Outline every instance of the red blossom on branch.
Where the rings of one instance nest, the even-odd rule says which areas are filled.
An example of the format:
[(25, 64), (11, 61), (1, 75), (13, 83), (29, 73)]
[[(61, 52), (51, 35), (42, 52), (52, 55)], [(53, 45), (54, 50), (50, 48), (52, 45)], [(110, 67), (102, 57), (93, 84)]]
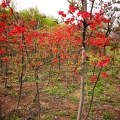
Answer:
[(102, 77), (104, 78), (108, 78), (109, 77), (107, 73), (106, 72), (102, 72)]
[(107, 7), (107, 4), (104, 4), (104, 7)]
[(75, 6), (71, 5), (69, 5), (69, 9), (68, 12), (71, 13), (75, 12), (77, 9)]
[(83, 56), (86, 58), (89, 56), (84, 52), (83, 51)]
[(13, 8), (10, 7), (10, 15), (14, 14), (13, 13)]
[(7, 14), (2, 13), (1, 17), (4, 19), (7, 19), (8, 18)]
[(4, 54), (5, 53), (4, 49), (1, 49), (0, 51), (0, 55)]
[(108, 57), (104, 58), (104, 60), (100, 60), (97, 64), (97, 67), (103, 67), (107, 66), (110, 61), (110, 58), (106, 58)]
[(7, 38), (5, 36), (1, 36), (0, 39), (0, 41), (5, 41), (3, 42), (7, 41)]
[(58, 62), (57, 58), (55, 57), (53, 61), (53, 65), (56, 65)]
[(85, 12), (82, 14), (82, 18), (85, 19), (90, 17), (90, 13), (89, 12)]
[(3, 6), (1, 7), (5, 9), (10, 2), (12, 0), (3, 0), (1, 6)]
[(66, 15), (63, 11), (60, 11), (57, 13), (63, 17), (66, 17)]
[(10, 59), (6, 56), (1, 59), (5, 62), (6, 62)]
[(90, 80), (92, 83), (96, 81), (97, 80), (97, 76), (95, 75), (91, 77)]

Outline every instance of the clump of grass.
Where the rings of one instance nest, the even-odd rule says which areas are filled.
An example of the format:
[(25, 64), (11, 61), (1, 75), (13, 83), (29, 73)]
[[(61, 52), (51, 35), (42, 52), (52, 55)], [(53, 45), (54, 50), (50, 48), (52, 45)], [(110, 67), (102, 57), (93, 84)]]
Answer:
[(75, 120), (77, 117), (78, 116), (74, 113), (73, 112), (70, 116), (70, 118), (71, 120)]
[(63, 85), (57, 84), (53, 87), (50, 87), (45, 89), (44, 91), (48, 93), (50, 95), (62, 97), (67, 97), (68, 95), (68, 93), (66, 89), (64, 88), (66, 87), (61, 86)]
[(8, 94), (12, 96), (15, 96), (17, 94), (13, 91), (9, 91), (9, 93)]
[(73, 85), (69, 85), (68, 88), (69, 93), (71, 93), (76, 89), (78, 85), (76, 84), (71, 84)]
[(20, 120), (20, 118), (14, 114), (9, 115), (6, 119), (5, 117), (5, 120)]
[[(99, 96), (99, 95), (104, 93), (104, 89), (101, 85), (101, 87), (96, 87), (94, 94), (94, 96)], [(91, 88), (88, 92), (88, 94), (90, 97), (93, 93), (92, 94), (92, 90)]]
[(113, 115), (112, 114), (108, 112), (104, 112), (103, 115), (103, 119), (106, 120), (113, 120)]
[(108, 97), (102, 97), (101, 96), (100, 101), (107, 102), (111, 101), (110, 100), (110, 98)]
[(72, 103), (76, 103), (79, 102), (78, 98), (76, 97), (71, 97), (69, 98)]
[(67, 116), (68, 115), (65, 111), (61, 111), (56, 114), (63, 116)]

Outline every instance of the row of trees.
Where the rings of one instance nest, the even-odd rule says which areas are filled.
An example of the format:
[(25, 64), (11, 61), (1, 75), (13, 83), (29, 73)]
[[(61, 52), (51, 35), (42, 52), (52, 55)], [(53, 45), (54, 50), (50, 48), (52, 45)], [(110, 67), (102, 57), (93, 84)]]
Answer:
[[(114, 15), (117, 10), (116, 6), (111, 13), (111, 15), (108, 15), (107, 10), (111, 10), (110, 9), (113, 3), (117, 3), (117, 1), (113, 1), (111, 2), (105, 3), (101, 0), (99, 2), (100, 10), (97, 12), (93, 12), (94, 8), (96, 7), (95, 0), (89, 1), (90, 5), (90, 11), (87, 10), (87, 6), (89, 5), (87, 0), (82, 1), (72, 0), (67, 2), (70, 2), (68, 13), (64, 13), (64, 11), (60, 11), (58, 12), (61, 16), (63, 20), (64, 24), (58, 24), (53, 21), (52, 22), (52, 18), (48, 18), (44, 15), (40, 14), (37, 8), (33, 9), (33, 8), (16, 13), (13, 8), (9, 6), (10, 1), (3, 1), (1, 5), (0, 12), (1, 12), (0, 21), (0, 60), (1, 74), (5, 82), (5, 87), (7, 87), (7, 81), (13, 80), (14, 74), (18, 78), (20, 86), (19, 91), (18, 102), (16, 106), (16, 112), (17, 112), (20, 102), (21, 97), (22, 89), (23, 78), (28, 74), (28, 72), (33, 74), (36, 85), (36, 90), (38, 105), (38, 109), (39, 113), (38, 118), (40, 120), (40, 109), (39, 86), (39, 77), (40, 71), (43, 67), (52, 68), (57, 65), (59, 70), (58, 74), (60, 73), (61, 65), (66, 67), (66, 84), (68, 81), (68, 73), (71, 72), (73, 73), (73, 82), (76, 78), (81, 81), (80, 102), (78, 112), (77, 120), (83, 119), (82, 113), (85, 94), (84, 89), (84, 85), (88, 70), (85, 68), (90, 68), (92, 73), (91, 75), (88, 75), (87, 79), (94, 83), (93, 90), (93, 94), (90, 100), (90, 104), (88, 112), (84, 120), (87, 120), (92, 104), (94, 95), (94, 91), (101, 74), (104, 79), (108, 77), (107, 73), (103, 72), (102, 73), (102, 69), (108, 65), (111, 61), (111, 57), (107, 54), (106, 47), (109, 46), (111, 50), (115, 49), (114, 44), (111, 44), (113, 40), (109, 35), (113, 28), (113, 24), (116, 19)], [(98, 69), (98, 73), (94, 73), (95, 69)], [(72, 17), (66, 17), (69, 13)]]

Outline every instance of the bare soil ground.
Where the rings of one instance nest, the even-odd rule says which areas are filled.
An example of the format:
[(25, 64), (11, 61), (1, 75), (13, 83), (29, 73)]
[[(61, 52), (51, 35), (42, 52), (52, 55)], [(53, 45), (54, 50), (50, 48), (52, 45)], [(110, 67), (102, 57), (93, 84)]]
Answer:
[[(17, 83), (12, 83), (9, 88), (4, 88), (4, 81), (3, 83), (1, 79), (0, 84), (0, 100), (2, 104), (2, 120), (37, 120), (38, 110), (37, 105), (37, 101), (35, 101), (36, 90), (35, 86), (35, 82), (24, 82), (23, 84), (23, 88), (22, 92), (20, 105), (18, 110), (16, 114), (15, 110), (18, 98), (19, 88), (19, 84)], [(74, 120), (76, 119), (79, 102), (80, 101), (71, 101), (70, 99), (71, 95), (74, 97), (79, 98), (79, 90), (78, 88), (76, 89), (66, 97), (62, 97), (58, 95), (50, 94), (47, 92), (43, 91), (47, 83), (46, 81), (39, 83), (40, 96), (41, 112), (41, 120)], [(99, 96), (95, 97), (93, 104), (93, 108), (92, 109), (89, 117), (88, 120), (120, 120), (120, 84), (120, 79), (116, 79), (117, 82), (111, 85), (112, 86), (110, 87), (115, 89), (111, 92), (109, 92), (105, 91), (103, 97), (107, 99), (97, 99), (101, 97)], [(49, 87), (47, 88), (52, 87), (54, 88), (54, 84), (52, 82), (47, 86)], [(19, 119), (11, 117), (10, 116), (10, 115), (14, 115), (18, 116)], [(66, 86), (64, 82), (62, 82), (60, 83), (64, 86)], [(84, 112), (83, 114), (84, 116), (86, 114), (86, 110), (82, 111)], [(110, 115), (108, 114), (109, 112), (110, 114)], [(112, 115), (112, 117), (109, 116)], [(118, 83), (119, 83), (119, 84), (115, 84)], [(88, 107), (84, 108), (85, 109)]]

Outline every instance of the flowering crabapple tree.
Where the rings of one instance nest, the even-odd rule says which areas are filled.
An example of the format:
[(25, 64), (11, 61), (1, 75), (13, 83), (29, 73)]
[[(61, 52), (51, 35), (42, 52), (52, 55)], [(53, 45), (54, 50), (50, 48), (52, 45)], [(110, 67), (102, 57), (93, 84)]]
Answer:
[[(107, 11), (107, 3), (100, 3), (101, 8), (97, 11), (92, 12), (95, 6), (95, 0), (89, 0), (91, 1), (84, 0), (80, 1), (76, 0), (67, 1), (70, 3), (68, 13), (64, 13), (62, 10), (58, 12), (61, 16), (64, 21), (65, 25), (60, 25), (53, 27), (49, 30), (48, 29), (38, 30), (37, 19), (35, 15), (31, 21), (29, 17), (25, 19), (21, 18), (15, 14), (14, 10), (9, 5), (10, 1), (3, 0), (2, 5), (2, 9), (10, 11), (7, 15), (5, 13), (1, 15), (0, 28), (0, 47), (1, 45), (0, 51), (1, 61), (8, 65), (7, 63), (11, 61), (11, 56), (8, 57), (7, 54), (9, 52), (13, 54), (14, 52), (14, 61), (16, 61), (16, 65), (19, 69), (18, 70), (18, 76), (20, 83), (19, 94), (18, 101), (16, 109), (17, 110), (19, 106), (22, 88), (23, 76), (24, 78), (27, 69), (29, 69), (29, 72), (34, 74), (34, 78), (36, 83), (36, 89), (38, 105), (39, 114), (38, 115), (38, 119), (40, 120), (40, 112), (39, 85), (38, 87), (39, 79), (39, 69), (43, 66), (48, 66), (49, 63), (52, 67), (58, 64), (59, 68), (59, 73), (60, 71), (61, 63), (67, 63), (66, 71), (68, 71), (71, 62), (73, 67), (74, 65), (74, 70), (72, 70), (74, 76), (77, 75), (81, 83), (81, 90), (80, 101), (77, 119), (78, 120), (82, 119), (82, 115), (84, 99), (84, 84), (87, 74), (87, 68), (90, 67), (93, 74), (89, 76), (90, 81), (94, 84), (92, 97), (90, 101), (89, 111), (84, 119), (87, 119), (91, 108), (94, 95), (94, 91), (101, 74), (102, 78), (107, 78), (108, 74), (106, 72), (102, 72), (102, 68), (107, 66), (110, 61), (110, 57), (105, 54), (104, 47), (110, 45), (111, 39), (108, 35), (107, 30), (104, 28), (108, 25), (110, 28), (111, 19), (105, 15), (105, 8)], [(88, 3), (91, 5), (90, 10), (88, 10)], [(100, 71), (97, 74), (95, 71), (96, 69)], [(67, 82), (67, 75), (68, 73), (66, 72), (66, 84)], [(71, 17), (68, 16), (70, 13)], [(10, 24), (7, 22), (10, 21)]]
[[(37, 47), (36, 43), (36, 39), (38, 36), (39, 35), (38, 32), (34, 32), (34, 30), (30, 30), (32, 29), (26, 25), (25, 25), (24, 21), (23, 21), (16, 16), (13, 9), (10, 6), (10, 1), (5, 1), (3, 0), (1, 5), (4, 10), (8, 10), (10, 11), (9, 15), (14, 17), (13, 18), (10, 22), (10, 18), (7, 14), (3, 13), (2, 14), (1, 16), (0, 29), (1, 27), (0, 32), (1, 36), (0, 38), (0, 42), (2, 42), (0, 45), (2, 45), (2, 49), (0, 49), (0, 55), (2, 55), (2, 61), (5, 62), (6, 68), (5, 66), (6, 76), (7, 74), (7, 65), (8, 61), (11, 56), (7, 57), (8, 50), (12, 48), (7, 46), (9, 42), (9, 46), (13, 45), (11, 46), (16, 49), (11, 49), (15, 52), (15, 55), (16, 65), (19, 69), (18, 72), (18, 76), (20, 84), (19, 93), (18, 102), (16, 107), (16, 111), (17, 111), (20, 103), (20, 101), (22, 90), (22, 86), (23, 78), (25, 74), (25, 66), (27, 63), (27, 57), (30, 64), (31, 59), (28, 58), (30, 57), (28, 54), (28, 48), (32, 51), (34, 50), (35, 59), (34, 60), (35, 65), (32, 65), (32, 67), (35, 72), (36, 87), (37, 89), (38, 103), (39, 117), (38, 117), (40, 120), (40, 109), (39, 96), (38, 83), (36, 79), (39, 79), (37, 78), (38, 76), (37, 71), (39, 64), (38, 66), (36, 59), (37, 61), (36, 54), (36, 47)], [(34, 20), (32, 21), (30, 21), (31, 26), (33, 26), (37, 23)], [(12, 37), (12, 43), (11, 41), (10, 37), (11, 39)], [(31, 33), (32, 35), (32, 36), (30, 35)], [(29, 44), (33, 43), (32, 44), (32, 45)], [(26, 46), (27, 44), (28, 46), (28, 47)], [(29, 29), (30, 31), (27, 30)]]
[[(112, 19), (112, 16), (110, 15), (106, 16), (106, 11), (112, 3), (103, 3), (105, 2), (101, 0), (99, 1), (100, 7), (100, 8), (97, 13), (97, 5), (94, 3), (98, 1), (92, 0), (68, 0), (69, 4), (70, 3), (68, 12), (66, 13), (63, 12), (65, 11), (59, 11), (58, 14), (61, 15), (61, 16), (65, 23), (69, 25), (73, 25), (77, 27), (79, 27), (79, 31), (83, 31), (81, 33), (81, 39), (82, 41), (80, 46), (79, 47), (80, 51), (81, 49), (81, 71), (79, 71), (79, 75), (81, 76), (81, 81), (80, 100), (78, 112), (77, 120), (83, 119), (85, 120), (87, 119), (91, 108), (94, 95), (94, 91), (97, 83), (100, 77), (101, 74), (103, 76), (101, 77), (107, 78), (108, 76), (106, 72), (102, 72), (102, 68), (106, 66), (107, 66), (110, 61), (110, 57), (107, 55), (105, 55), (105, 47), (109, 45), (111, 40), (111, 39), (109, 36), (110, 33), (112, 29), (112, 24), (114, 23), (111, 23)], [(93, 76), (91, 76), (90, 81), (94, 83), (93, 89), (92, 91), (93, 93), (90, 102), (90, 104), (88, 112), (84, 118), (83, 118), (82, 114), (83, 110), (84, 96), (84, 85), (86, 73), (87, 72), (85, 68), (86, 64), (87, 66), (88, 64), (94, 68), (93, 71)], [(98, 68), (99, 70), (98, 74), (95, 74), (94, 72), (95, 68)], [(115, 8), (112, 14), (113, 15), (115, 12)], [(104, 32), (104, 30), (107, 25), (107, 28)], [(95, 7), (96, 11), (93, 11)], [(89, 5), (90, 3), (90, 7), (88, 7)], [(71, 17), (68, 17), (70, 16), (71, 14)]]
[[(17, 67), (19, 82), (20, 83), (19, 90), (18, 103), (17, 101), (16, 112), (17, 112), (20, 103), (22, 90), (23, 77), (25, 76), (26, 70), (26, 66), (28, 67), (29, 71), (33, 72), (34, 70), (34, 78), (36, 82), (36, 88), (39, 114), (38, 115), (38, 119), (40, 119), (40, 107), (39, 90), (38, 86), (39, 80), (38, 75), (38, 71), (40, 67), (45, 65), (50, 62), (52, 63), (53, 61), (54, 66), (57, 62), (57, 59), (61, 57), (62, 62), (63, 61), (69, 56), (67, 52), (68, 52), (66, 48), (68, 48), (70, 49), (68, 45), (68, 40), (73, 38), (72, 35), (72, 34), (74, 31), (74, 27), (68, 27), (54, 28), (56, 29), (50, 31), (50, 33), (46, 33), (46, 31), (41, 31), (41, 32), (36, 30), (36, 21), (37, 20), (33, 19), (29, 22), (30, 21), (23, 21), (20, 17), (16, 15), (14, 11), (10, 6), (9, 4), (10, 2), (3, 1), (2, 4), (2, 8), (4, 8), (4, 10), (10, 10), (10, 15), (14, 17), (13, 18), (10, 22), (10, 25), (6, 24), (7, 22), (5, 24), (7, 26), (1, 26), (1, 34), (5, 33), (8, 28), (9, 28), (9, 31), (7, 31), (7, 35), (4, 35), (4, 37), (0, 39), (3, 39), (1, 40), (7, 39), (7, 43), (10, 42), (9, 46), (11, 46), (11, 48), (6, 47), (8, 48), (6, 49), (11, 49), (14, 54), (13, 56), (15, 60), (13, 61), (17, 63), (15, 64)], [(2, 56), (5, 53), (4, 48), (7, 46), (3, 46), (3, 50), (2, 48), (0, 52)], [(5, 21), (9, 21), (9, 18), (6, 13), (4, 16)], [(4, 62), (8, 61), (7, 57), (6, 60), (4, 57)], [(2, 25), (4, 25), (4, 23), (5, 22), (1, 22)], [(9, 59), (9, 62), (11, 62), (11, 59)], [(26, 24), (27, 22), (31, 25)], [(64, 32), (66, 34), (63, 34), (63, 30)], [(8, 57), (11, 58), (11, 56)], [(61, 43), (61, 48), (60, 46)]]

